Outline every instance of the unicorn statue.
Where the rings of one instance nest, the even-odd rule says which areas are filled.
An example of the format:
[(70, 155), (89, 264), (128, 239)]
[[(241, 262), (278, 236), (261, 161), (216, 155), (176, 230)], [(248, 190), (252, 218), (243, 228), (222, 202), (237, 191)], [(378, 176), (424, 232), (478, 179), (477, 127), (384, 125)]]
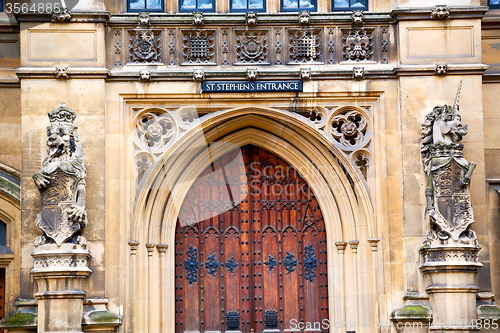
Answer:
[(462, 124), (459, 112), (459, 100), (462, 83), (461, 81), (453, 107), (447, 105), (434, 107), (432, 111), (426, 115), (421, 132), (421, 153), (424, 169), (428, 177), (426, 192), (427, 203), (426, 212), (430, 219), (430, 230), (425, 243), (431, 245), (470, 245), (477, 246), (477, 239), (475, 233), (469, 227), (474, 221), (474, 217), (470, 197), (470, 181), (476, 164), (472, 162), (468, 163), (463, 157), (463, 146), (460, 142), (464, 136), (468, 133), (467, 126)]

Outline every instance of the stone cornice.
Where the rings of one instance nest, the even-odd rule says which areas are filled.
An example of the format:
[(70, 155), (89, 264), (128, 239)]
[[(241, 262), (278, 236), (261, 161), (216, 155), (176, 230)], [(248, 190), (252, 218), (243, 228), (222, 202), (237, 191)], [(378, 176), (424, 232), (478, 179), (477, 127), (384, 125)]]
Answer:
[[(416, 20), (433, 20), (431, 17), (431, 13), (434, 7), (429, 7), (425, 8), (399, 8), (392, 11), (391, 14), (397, 21)], [(449, 19), (481, 19), (488, 10), (488, 6), (449, 6), (450, 15)]]
[[(171, 14), (163, 13), (150, 13), (150, 18), (152, 26), (157, 25), (180, 24), (192, 24), (192, 14), (182, 13)], [(213, 13), (204, 13), (204, 26), (208, 26), (212, 24), (220, 25), (229, 24), (245, 24), (245, 17), (244, 13), (229, 13), (225, 14)], [(345, 24), (351, 22), (351, 12), (340, 13), (332, 12), (330, 13), (311, 13), (310, 24), (337, 24), (341, 23)], [(258, 13), (258, 23), (257, 27), (262, 24), (281, 23), (298, 24), (298, 18), (297, 13), (278, 13), (274, 14), (268, 13)], [(109, 25), (119, 25), (130, 24), (137, 25), (139, 21), (137, 13), (112, 14), (108, 21)], [(389, 23), (394, 20), (389, 13), (372, 13), (366, 12), (363, 18), (365, 24), (371, 24), (381, 22)]]
[[(286, 69), (266, 68), (258, 68), (259, 79), (300, 79), (300, 67), (311, 67), (312, 80), (353, 79), (353, 66), (357, 67), (365, 65), (361, 63), (354, 63), (350, 65), (341, 65), (334, 69), (316, 69), (312, 66), (305, 65)], [(405, 66), (393, 67), (389, 65), (372, 65), (368, 64), (364, 66), (365, 79), (393, 79), (403, 76), (427, 76), (434, 75), (434, 65)], [(138, 66), (137, 69), (117, 70), (112, 70), (104, 68), (69, 68), (69, 79), (106, 79), (112, 81), (128, 81), (133, 80), (140, 81), (140, 70), (149, 66)], [(193, 80), (193, 68), (179, 69), (174, 70), (149, 68), (152, 81), (175, 80), (183, 81), (188, 80)], [(229, 80), (246, 78), (246, 67), (241, 67), (226, 69), (204, 67), (205, 79)], [(23, 67), (15, 70), (19, 79), (56, 79), (54, 68)], [(488, 66), (483, 64), (461, 65), (448, 65), (448, 71), (446, 75), (483, 75)], [(490, 75), (487, 76), (500, 79), (498, 75)], [(16, 83), (12, 79), (12, 84)]]
[[(64, 23), (105, 23), (109, 18), (111, 14), (107, 11), (93, 11), (75, 10), (70, 11), (72, 18), (68, 21)], [(44, 14), (33, 14), (28, 13), (24, 14), (17, 14), (16, 18), (18, 22), (52, 22), (52, 15)]]
[[(15, 70), (15, 72), (19, 79), (31, 79), (35, 78), (39, 79), (56, 78), (55, 70), (52, 66), (52, 68), (25, 67), (22, 67)], [(79, 78), (90, 79), (104, 79), (108, 77), (110, 70), (105, 68), (74, 68), (70, 67), (68, 75), (69, 75), (69, 79), (75, 79)]]

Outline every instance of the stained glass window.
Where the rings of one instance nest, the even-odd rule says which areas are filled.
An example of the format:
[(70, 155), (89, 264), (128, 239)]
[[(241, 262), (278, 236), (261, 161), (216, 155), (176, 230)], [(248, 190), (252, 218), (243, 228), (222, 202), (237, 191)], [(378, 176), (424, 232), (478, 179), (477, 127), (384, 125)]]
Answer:
[(213, 12), (215, 9), (215, 0), (180, 0), (180, 11), (185, 12), (201, 11), (206, 12)]
[(367, 10), (368, 8), (368, 0), (333, 0), (333, 10), (341, 11), (342, 10)]
[(231, 11), (234, 12), (245, 12), (249, 11), (264, 12), (265, 10), (265, 0), (231, 0)]

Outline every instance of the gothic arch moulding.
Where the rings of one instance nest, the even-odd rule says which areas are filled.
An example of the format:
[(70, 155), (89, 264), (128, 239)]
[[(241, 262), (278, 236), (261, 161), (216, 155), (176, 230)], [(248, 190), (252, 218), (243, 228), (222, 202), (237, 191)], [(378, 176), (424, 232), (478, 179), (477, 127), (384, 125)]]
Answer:
[[(168, 149), (160, 156), (154, 157), (156, 161), (145, 177), (138, 192), (133, 223), (130, 230), (131, 250), (131, 275), (138, 289), (131, 288), (130, 295), (135, 302), (134, 312), (148, 311), (148, 318), (160, 318), (147, 322), (133, 322), (137, 330), (175, 330), (175, 319), (172, 314), (175, 308), (174, 254), (175, 228), (179, 209), (191, 185), (198, 175), (210, 162), (224, 155), (232, 149), (249, 144), (262, 148), (280, 157), (299, 171), (315, 194), (324, 215), (328, 248), (329, 304), (330, 319), (336, 321), (357, 318), (358, 314), (367, 313), (372, 321), (376, 321), (376, 311), (365, 309), (365, 304), (372, 304), (376, 296), (375, 276), (381, 274), (374, 261), (379, 261), (378, 256), (373, 252), (368, 240), (377, 237), (370, 200), (363, 176), (351, 162), (355, 155), (345, 154), (339, 147), (332, 145), (325, 131), (316, 127), (313, 120), (309, 123), (290, 116), (290, 112), (267, 108), (252, 108), (244, 107), (218, 112), (205, 119), (182, 116), (184, 120), (190, 119), (200, 125), (188, 130), (180, 130), (177, 139), (169, 143)], [(358, 116), (353, 123), (363, 135), (368, 134)], [(146, 109), (135, 116), (136, 121), (142, 117), (151, 112)], [(366, 140), (354, 149), (364, 148), (370, 140)], [(365, 276), (357, 274), (361, 270), (371, 272)], [(330, 124), (329, 120), (319, 122), (325, 126)], [(349, 275), (357, 279), (345, 279)], [(141, 250), (145, 246), (147, 251)]]

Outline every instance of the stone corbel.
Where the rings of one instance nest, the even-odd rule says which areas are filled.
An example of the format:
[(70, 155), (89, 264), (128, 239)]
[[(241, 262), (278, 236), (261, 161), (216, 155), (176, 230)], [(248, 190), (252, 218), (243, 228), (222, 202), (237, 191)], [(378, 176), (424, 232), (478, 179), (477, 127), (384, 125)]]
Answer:
[(438, 63), (435, 65), (434, 72), (438, 75), (446, 75), (448, 72), (448, 64), (446, 63)]
[(257, 25), (258, 21), (257, 18), (257, 12), (251, 11), (249, 13), (248, 11), (245, 15), (246, 24), (249, 25)]
[(205, 73), (204, 69), (197, 68), (199, 69), (193, 69), (193, 80), (197, 82), (200, 82), (205, 80)]
[(346, 242), (336, 242), (335, 244), (339, 252), (339, 254), (344, 254), (345, 250), (346, 247), (348, 243)]
[(132, 241), (128, 242), (128, 244), (130, 247), (130, 254), (131, 256), (135, 256), (137, 253), (138, 245), (139, 247), (140, 243), (136, 241)]
[(63, 11), (58, 13), (54, 13), (52, 16), (52, 20), (58, 22), (68, 22), (71, 20), (72, 16), (71, 12), (67, 9), (65, 7)]
[(150, 13), (148, 12), (139, 12), (139, 25), (142, 26), (149, 26), (151, 23), (150, 17)]
[(362, 10), (356, 10), (352, 12), (351, 16), (351, 20), (352, 24), (357, 25), (362, 25), (364, 22), (364, 15)]
[(55, 71), (56, 79), (69, 79), (69, 68), (67, 65), (63, 65), (61, 66), (55, 66)]
[(258, 72), (257, 68), (247, 68), (246, 72), (246, 76), (248, 80), (256, 80), (258, 76)]
[(311, 15), (309, 11), (300, 11), (298, 15), (299, 23), (299, 24), (303, 25), (307, 25), (311, 23), (310, 22)]
[(351, 247), (352, 251), (353, 254), (357, 253), (358, 245), (359, 245), (359, 241), (357, 240), (353, 240), (348, 242)]
[(196, 11), (198, 12), (193, 12), (193, 20), (192, 18), (193, 25), (200, 26), (204, 24), (204, 13), (202, 12)]
[(147, 69), (143, 70), (141, 70), (139, 76), (140, 76), (140, 80), (144, 82), (150, 82), (151, 80), (151, 71)]
[(364, 67), (354, 67), (353, 70), (353, 78), (359, 80), (363, 79), (365, 76), (365, 74)]
[(300, 76), (301, 80), (307, 80), (311, 79), (312, 74), (311, 73), (311, 68), (300, 68)]
[(368, 241), (371, 247), (373, 252), (377, 252), (378, 250), (378, 244), (380, 241), (380, 239), (378, 238), (371, 238), (369, 239), (368, 240)]
[(441, 20), (446, 19), (450, 17), (450, 11), (447, 5), (436, 5), (434, 9), (432, 10), (431, 14), (431, 18), (434, 19), (439, 19)]

